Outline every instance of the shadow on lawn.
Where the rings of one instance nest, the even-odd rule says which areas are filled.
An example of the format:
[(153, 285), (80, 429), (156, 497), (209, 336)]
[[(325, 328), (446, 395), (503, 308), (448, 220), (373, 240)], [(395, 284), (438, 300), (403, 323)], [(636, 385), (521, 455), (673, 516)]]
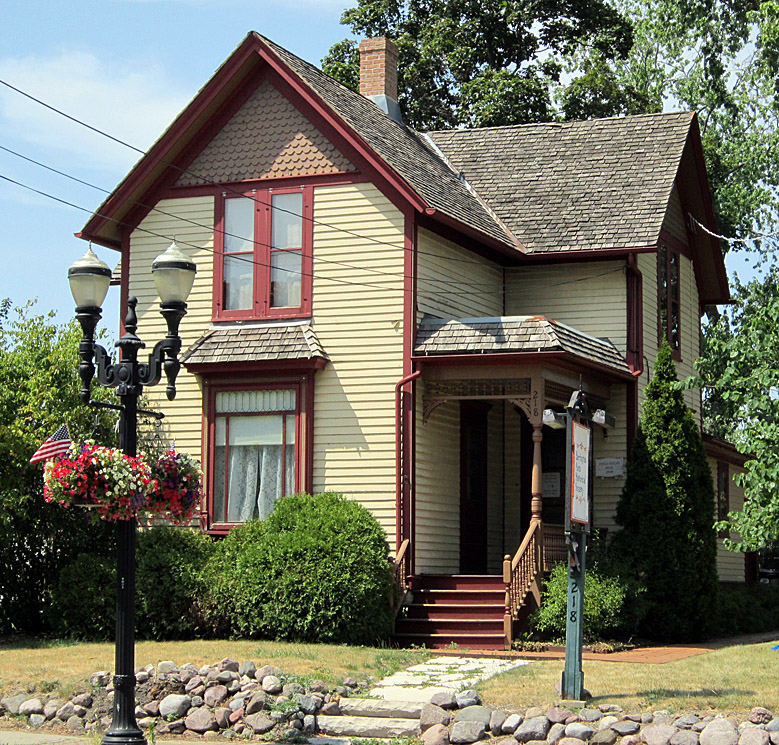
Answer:
[(69, 647), (78, 644), (75, 640), (51, 638), (25, 637), (0, 637), (0, 651), (5, 650), (28, 649), (44, 649), (65, 647)]
[(650, 704), (655, 702), (678, 698), (709, 698), (713, 696), (719, 697), (731, 695), (746, 696), (753, 696), (757, 693), (753, 690), (731, 688), (713, 689), (715, 688), (681, 689), (655, 688), (633, 693), (619, 693), (596, 696), (590, 699), (591, 703), (612, 701), (616, 699), (639, 698)]

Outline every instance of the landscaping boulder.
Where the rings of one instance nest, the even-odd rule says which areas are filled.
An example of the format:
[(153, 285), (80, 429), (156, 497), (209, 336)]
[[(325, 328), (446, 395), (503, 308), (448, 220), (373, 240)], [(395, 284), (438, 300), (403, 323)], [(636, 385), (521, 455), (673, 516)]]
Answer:
[(657, 723), (659, 718), (656, 714), (655, 722), (645, 727), (642, 733), (642, 740), (648, 745), (669, 745), (671, 738), (675, 735), (678, 730), (670, 724)]
[(670, 745), (699, 745), (699, 735), (694, 731), (687, 729), (681, 729), (674, 734), (670, 741)]
[(261, 713), (246, 716), (244, 720), (245, 724), (256, 734), (263, 734), (270, 731), (275, 726), (275, 722)]
[(566, 737), (571, 737), (585, 741), (590, 739), (594, 735), (595, 731), (594, 727), (588, 723), (579, 721), (567, 724), (565, 730)]
[(611, 728), (619, 735), (623, 737), (636, 734), (640, 729), (640, 723), (629, 719), (625, 719), (611, 725)]
[(716, 718), (707, 724), (700, 734), (700, 741), (701, 745), (737, 745), (739, 738), (738, 732), (734, 722), (725, 718)]
[(493, 710), (489, 720), (488, 729), (492, 735), (497, 736), (501, 734), (503, 724), (507, 717), (506, 713), (499, 710)]
[(565, 725), (561, 723), (553, 723), (547, 735), (546, 741), (548, 745), (557, 745), (565, 736)]
[(448, 711), (431, 703), (423, 705), (420, 715), (420, 730), (424, 732), (435, 724), (440, 724), (444, 726), (448, 726), (452, 717)]
[(190, 711), (185, 720), (185, 725), (188, 730), (201, 734), (207, 731), (219, 729), (215, 717), (209, 709), (204, 706)]
[(485, 728), (489, 726), (492, 714), (492, 710), (487, 707), (479, 705), (473, 705), (459, 710), (455, 717), (455, 721), (477, 721), (483, 723)]
[(449, 733), (447, 727), (442, 724), (435, 724), (423, 731), (421, 738), (424, 745), (450, 745)]
[(502, 734), (513, 734), (522, 722), (524, 718), (519, 714), (513, 713), (508, 716), (501, 727)]
[(169, 694), (160, 702), (159, 713), (161, 717), (167, 720), (172, 719), (177, 720), (183, 718), (187, 713), (191, 705), (192, 698), (188, 695), (174, 694)]
[(8, 696), (0, 699), (0, 708), (1, 708), (13, 715), (18, 715), (20, 707), (29, 697), (25, 694), (17, 694), (19, 695)]
[(277, 676), (268, 674), (268, 675), (263, 676), (261, 683), (262, 689), (263, 691), (274, 695), (282, 692), (283, 688), (281, 681)]
[(435, 694), (431, 697), (430, 702), (432, 704), (440, 707), (444, 709), (454, 709), (459, 707), (454, 693), (450, 691), (443, 691)]
[(766, 731), (757, 727), (748, 727), (741, 734), (738, 741), (738, 745), (769, 745), (770, 739), (770, 734)]
[(532, 740), (545, 740), (547, 736), (551, 724), (545, 716), (539, 716), (529, 719), (525, 719), (518, 727), (514, 733), (514, 737), (518, 742), (527, 743)]
[(465, 720), (463, 721), (455, 721), (450, 734), (450, 742), (454, 745), (464, 745), (475, 742), (483, 738), (486, 732), (486, 726), (483, 721)]
[(481, 700), (479, 694), (474, 690), (467, 690), (455, 694), (456, 705), (461, 709), (471, 706), (481, 704)]
[(19, 707), (18, 713), (23, 716), (27, 716), (28, 717), (33, 714), (38, 714), (43, 715), (43, 711), (44, 709), (43, 704), (39, 698), (32, 698), (24, 701)]

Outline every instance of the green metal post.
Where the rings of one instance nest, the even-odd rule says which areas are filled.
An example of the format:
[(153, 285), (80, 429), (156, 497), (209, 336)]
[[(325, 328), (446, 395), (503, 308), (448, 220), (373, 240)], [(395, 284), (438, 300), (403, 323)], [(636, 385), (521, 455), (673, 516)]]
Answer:
[(569, 574), (566, 619), (566, 640), (565, 661), (561, 689), (563, 699), (581, 701), (584, 695), (584, 678), (582, 668), (583, 625), (586, 537), (584, 532), (571, 533), (572, 538), (569, 547)]

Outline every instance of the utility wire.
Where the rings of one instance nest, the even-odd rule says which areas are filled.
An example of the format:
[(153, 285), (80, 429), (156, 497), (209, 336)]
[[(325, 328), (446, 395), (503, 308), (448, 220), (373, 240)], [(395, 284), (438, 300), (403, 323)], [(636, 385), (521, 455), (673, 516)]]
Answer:
[(692, 213), (688, 213), (691, 220), (695, 225), (701, 228), (704, 232), (713, 237), (731, 243), (736, 243), (749, 244), (761, 239), (770, 239), (779, 237), (779, 232), (767, 233), (754, 232), (751, 237), (745, 238), (738, 238), (723, 236), (712, 231), (699, 221)]
[[(139, 202), (132, 202), (152, 211), (203, 229), (257, 244), (272, 249), (271, 244), (257, 241), (209, 226), (155, 207), (150, 207)], [(111, 193), (105, 189), (15, 151), (0, 144), (0, 149), (35, 165), (103, 193)], [(407, 278), (405, 274), (401, 275), (397, 274), (318, 257), (317, 262), (341, 266), (359, 271), (366, 271), (394, 278), (400, 277)], [(0, 175), (3, 179), (16, 185), (74, 208), (91, 214), (91, 210), (67, 201), (4, 176)], [(621, 266), (589, 277), (577, 278), (548, 285), (548, 287), (557, 287), (604, 276), (624, 270)], [(430, 290), (434, 294), (441, 294), (457, 296), (496, 295), (496, 291), (468, 291), (462, 292), (446, 290)], [(267, 268), (271, 265), (241, 255), (229, 254), (235, 260)], [(277, 271), (294, 273), (321, 279), (335, 281), (333, 278), (276, 266)], [(459, 287), (463, 284), (459, 281), (436, 278), (417, 277), (420, 283), (444, 282)], [(224, 256), (225, 252), (177, 240), (181, 244), (207, 251), (216, 255)], [(168, 240), (176, 240), (160, 233), (137, 227), (137, 230)], [(489, 283), (469, 282), (469, 286), (481, 286), (490, 287)], [(348, 282), (354, 286), (377, 287), (366, 283)], [(109, 217), (113, 222), (125, 226), (129, 224)], [(397, 248), (396, 244), (384, 243), (393, 248)]]
[[(152, 158), (156, 161), (174, 169), (183, 175), (188, 175), (207, 185), (215, 186), (227, 193), (252, 199), (255, 203), (267, 207), (273, 206), (254, 196), (247, 197), (245, 193), (223, 184), (207, 178), (179, 166), (173, 162), (163, 158), (151, 155), (149, 151), (145, 151), (129, 143), (75, 117), (9, 83), (1, 78), (0, 83), (19, 94), (61, 116), (144, 156)], [(315, 224), (380, 245), (394, 245), (347, 229), (320, 221), (312, 217), (303, 218)], [(448, 260), (472, 264), (479, 266), (483, 265), (471, 259), (451, 257)], [(297, 214), (287, 210), (277, 209), (292, 214)]]

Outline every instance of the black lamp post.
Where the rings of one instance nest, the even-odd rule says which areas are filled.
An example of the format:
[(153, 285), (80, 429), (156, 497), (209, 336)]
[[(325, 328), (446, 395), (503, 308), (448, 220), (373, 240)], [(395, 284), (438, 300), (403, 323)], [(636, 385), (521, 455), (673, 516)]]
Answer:
[[(126, 331), (116, 345), (120, 350), (120, 360), (114, 363), (105, 349), (94, 341), (96, 327), (101, 315), (101, 308), (110, 282), (111, 270), (90, 249), (68, 269), (68, 276), (72, 294), (76, 303), (76, 316), (84, 330), (79, 348), (80, 361), (79, 372), (82, 383), (80, 398), (89, 405), (91, 380), (96, 376), (102, 386), (114, 388), (120, 399), (120, 424), (119, 428), (120, 444), (126, 455), (137, 456), (137, 403), (143, 387), (158, 384), (164, 371), (167, 379), (166, 393), (169, 401), (175, 397), (175, 381), (180, 368), (178, 357), (181, 347), (178, 327), (186, 311), (186, 300), (192, 287), (196, 270), (195, 264), (177, 249), (174, 243), (153, 261), (152, 272), (160, 300), (160, 310), (167, 323), (168, 332), (165, 338), (157, 343), (146, 362), (138, 362), (138, 352), (146, 346), (137, 335), (136, 297), (130, 297), (124, 325)], [(145, 745), (146, 741), (135, 719), (134, 616), (136, 518), (118, 521), (117, 532), (118, 556), (113, 721), (101, 741), (106, 745)]]

